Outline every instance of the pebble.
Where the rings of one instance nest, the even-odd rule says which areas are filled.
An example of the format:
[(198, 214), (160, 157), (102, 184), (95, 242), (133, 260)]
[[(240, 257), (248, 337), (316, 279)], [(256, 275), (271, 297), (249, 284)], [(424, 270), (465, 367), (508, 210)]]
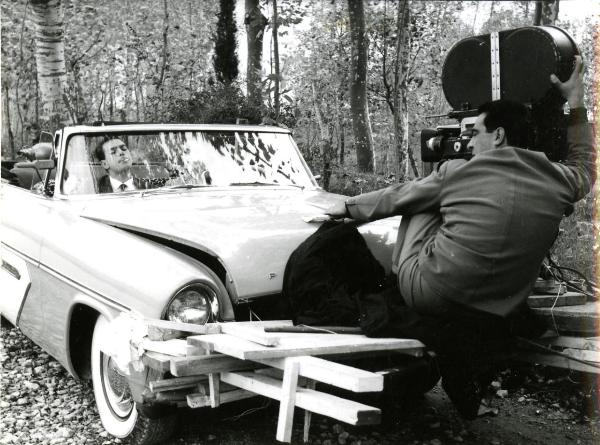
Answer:
[(508, 391), (503, 389), (501, 389), (496, 392), (496, 395), (501, 398), (506, 398), (508, 395)]

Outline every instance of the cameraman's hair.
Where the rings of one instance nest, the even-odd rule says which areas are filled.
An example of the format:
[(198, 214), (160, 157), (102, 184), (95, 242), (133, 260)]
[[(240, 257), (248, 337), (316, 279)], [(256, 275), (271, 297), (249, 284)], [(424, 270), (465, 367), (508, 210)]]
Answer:
[(500, 99), (482, 104), (478, 109), (479, 114), (486, 113), (484, 120), (484, 125), (489, 133), (499, 127), (504, 127), (508, 145), (525, 148), (528, 141), (528, 111), (524, 104), (513, 101)]

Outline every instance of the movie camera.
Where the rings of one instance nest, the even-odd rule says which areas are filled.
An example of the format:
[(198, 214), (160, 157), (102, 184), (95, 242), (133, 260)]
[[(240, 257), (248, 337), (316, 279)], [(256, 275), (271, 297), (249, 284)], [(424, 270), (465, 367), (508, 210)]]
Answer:
[(564, 113), (564, 99), (550, 82), (550, 74), (556, 74), (561, 81), (567, 80), (572, 73), (575, 56), (580, 53), (573, 39), (561, 28), (550, 26), (530, 26), (466, 38), (456, 43), (449, 51), (445, 59), (442, 71), (442, 88), (447, 101), (453, 109), (446, 116), (458, 120), (459, 124), (438, 126), (434, 129), (422, 129), (421, 134), (421, 161), (426, 162), (436, 162), (448, 159), (469, 158), (473, 155), (467, 147), (471, 137), (471, 129), (477, 115), (477, 109), (482, 103), (503, 98), (524, 103), (529, 111), (529, 122), (528, 149), (545, 152), (551, 161), (560, 161), (566, 156), (566, 117)]

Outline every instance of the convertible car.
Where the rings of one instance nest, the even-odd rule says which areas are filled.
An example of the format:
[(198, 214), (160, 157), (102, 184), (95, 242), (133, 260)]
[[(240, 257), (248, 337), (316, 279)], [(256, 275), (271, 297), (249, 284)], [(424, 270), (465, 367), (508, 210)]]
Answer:
[[(134, 401), (128, 388), (128, 377), (99, 345), (112, 320), (121, 313), (134, 312), (145, 317), (201, 324), (213, 321), (247, 320), (251, 312), (264, 319), (274, 315), (287, 260), (294, 249), (320, 226), (309, 220), (343, 197), (321, 190), (288, 131), (276, 127), (227, 125), (170, 125), (126, 124), (68, 127), (56, 133), (52, 144), (42, 144), (29, 151), (30, 161), (3, 165), (3, 172), (12, 167), (9, 180), (4, 180), (1, 189), (2, 220), (0, 313), (27, 336), (57, 359), (75, 378), (92, 379), (99, 413), (105, 429), (116, 437), (131, 437), (132, 443), (149, 442), (168, 427), (174, 416), (160, 406), (146, 406)], [(399, 217), (363, 225), (360, 230), (377, 259), (388, 269)], [(107, 190), (109, 166), (102, 153), (103, 147), (113, 147), (113, 154), (122, 155), (135, 185), (124, 191)]]

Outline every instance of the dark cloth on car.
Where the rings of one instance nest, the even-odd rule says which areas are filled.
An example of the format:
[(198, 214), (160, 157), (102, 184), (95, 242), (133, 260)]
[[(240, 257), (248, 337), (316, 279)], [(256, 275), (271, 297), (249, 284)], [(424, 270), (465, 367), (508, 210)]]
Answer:
[(382, 288), (385, 278), (385, 273), (383, 268), (372, 255), (362, 237), (354, 224), (346, 224), (331, 221), (323, 223), (320, 228), (295, 249), (287, 262), (284, 274), (282, 293), (295, 324), (357, 326), (359, 318), (361, 294), (375, 292)]
[[(394, 271), (409, 280), (415, 277), (427, 286), (423, 291), (433, 303), (442, 300), (502, 317), (511, 314), (526, 300), (538, 275), (541, 262), (554, 241), (563, 215), (571, 213), (574, 203), (587, 194), (593, 182), (593, 143), (592, 130), (582, 109), (573, 110), (567, 136), (568, 156), (564, 163), (550, 162), (544, 153), (513, 147), (506, 147), (481, 153), (469, 160), (450, 160), (427, 177), (350, 198), (346, 202), (348, 212), (357, 221), (370, 221), (394, 215), (414, 215), (427, 212), (439, 213), (440, 225), (433, 235), (422, 239), (418, 255), (411, 263), (401, 256), (403, 239), (397, 241), (393, 259)], [(409, 304), (413, 303), (411, 295), (403, 295)], [(401, 288), (410, 288), (414, 283), (407, 282)], [(402, 267), (414, 268), (408, 274)], [(399, 233), (408, 228), (404, 224)]]

